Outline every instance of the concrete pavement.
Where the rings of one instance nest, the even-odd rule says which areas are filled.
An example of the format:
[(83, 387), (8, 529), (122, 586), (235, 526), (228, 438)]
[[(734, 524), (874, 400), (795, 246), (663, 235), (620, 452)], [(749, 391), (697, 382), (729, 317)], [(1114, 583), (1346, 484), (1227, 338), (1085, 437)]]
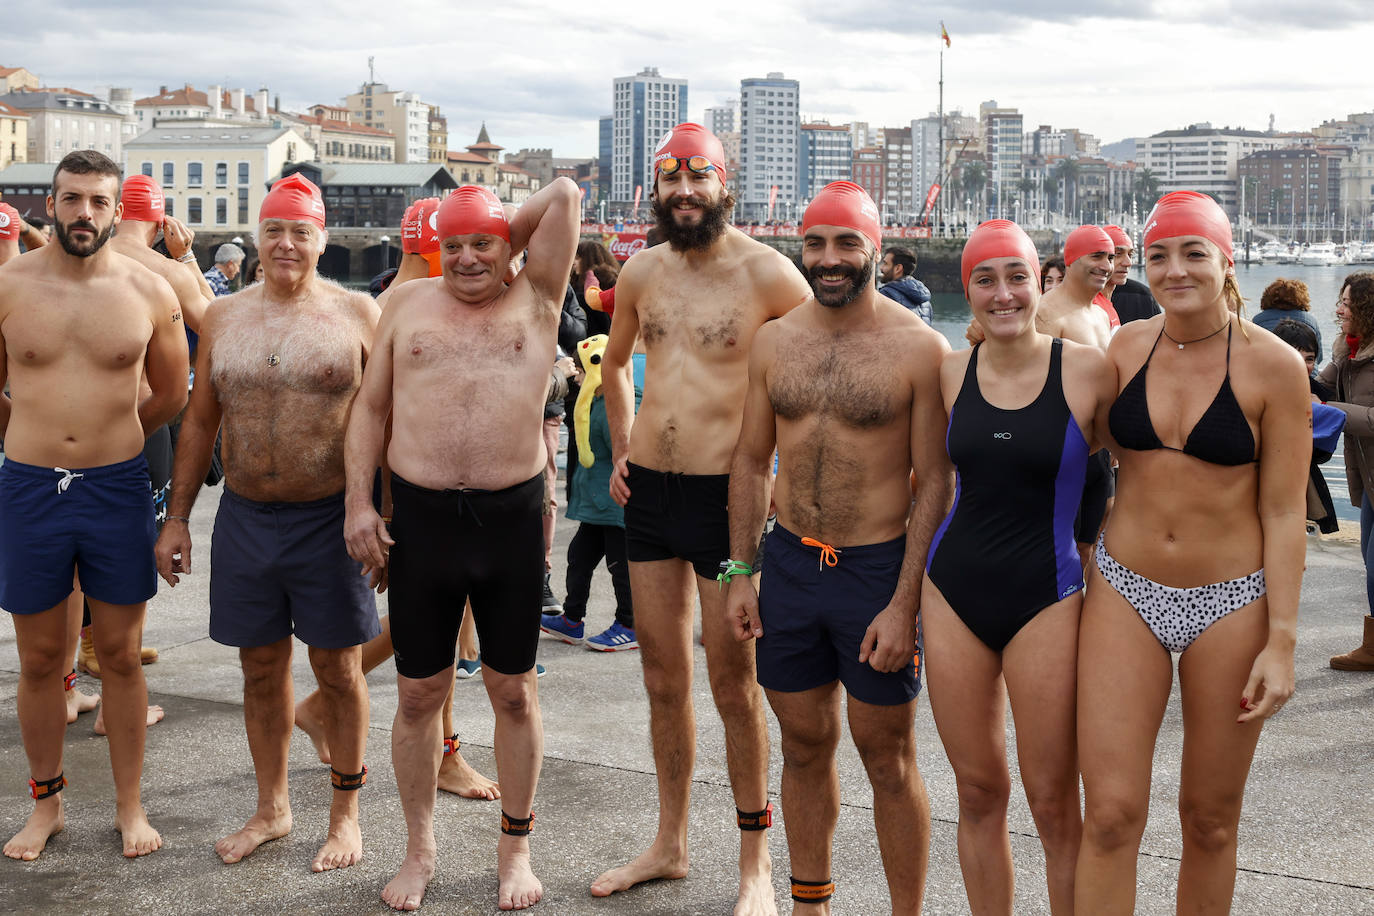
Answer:
[[(34, 864), (0, 859), (0, 912), (37, 914), (388, 913), (377, 895), (401, 861), (405, 832), (388, 750), (396, 699), (394, 668), (389, 662), (371, 674), (370, 780), (362, 796), (365, 859), (356, 867), (317, 876), (308, 870), (327, 823), (329, 776), (300, 732), (290, 749), (294, 831), (236, 866), (221, 865), (212, 844), (252, 814), (255, 788), (242, 720), (241, 677), (235, 653), (206, 637), (210, 529), (220, 490), (204, 491), (192, 518), (194, 573), (150, 603), (145, 642), (161, 649), (161, 660), (146, 669), (151, 700), (167, 707), (167, 719), (149, 731), (143, 795), (151, 820), (163, 832), (165, 848), (144, 860), (124, 861), (113, 825), (113, 789), (104, 739), (92, 735), (90, 714), (67, 730), (67, 826)], [(661, 882), (601, 901), (586, 891), (596, 874), (637, 854), (653, 837), (657, 799), (638, 652), (599, 654), (543, 637), (540, 658), (550, 671), (538, 684), (547, 737), (532, 854), (547, 895), (534, 912), (550, 914), (729, 914), (733, 902), (737, 843), (719, 719), (712, 709), (702, 650), (697, 648), (698, 753), (691, 814), (692, 872), (685, 881)], [(1326, 659), (1355, 645), (1365, 602), (1359, 547), (1340, 537), (1310, 539), (1298, 645), (1298, 691), (1281, 715), (1266, 725), (1250, 778), (1241, 832), (1236, 914), (1374, 914), (1374, 818), (1369, 800), (1374, 782), (1374, 675), (1333, 673)], [(495, 845), (499, 818), (497, 803), (461, 800), (440, 793), (436, 811), (441, 862), (422, 911), (445, 914), (496, 913)], [(861, 764), (847, 737), (839, 753), (844, 802), (835, 843), (836, 914), (880, 914), (889, 908), (872, 827), (872, 799)], [(1150, 819), (1139, 860), (1138, 913), (1172, 913), (1180, 845), (1176, 808), (1181, 730), (1176, 688), (1157, 747)], [(955, 850), (957, 809), (954, 780), (924, 700), (916, 718), (919, 762), (931, 797), (933, 830), (926, 913), (968, 913)], [(0, 617), (0, 840), (18, 830), (28, 812), (27, 769), (13, 708), (18, 666), (9, 616)], [(1010, 821), (1018, 881), (1016, 913), (1046, 914), (1043, 855), (1015, 771)], [(454, 712), (469, 761), (494, 777), (491, 713), (479, 678), (458, 682)], [(587, 632), (597, 632), (612, 620), (609, 582), (602, 571), (596, 581)], [(782, 829), (770, 831), (779, 907), (788, 912), (786, 845)], [(304, 650), (293, 660), (298, 697), (314, 688)], [(555, 558), (557, 582), (574, 524), (560, 520)], [(772, 714), (772, 795), (777, 798), (781, 764)]]

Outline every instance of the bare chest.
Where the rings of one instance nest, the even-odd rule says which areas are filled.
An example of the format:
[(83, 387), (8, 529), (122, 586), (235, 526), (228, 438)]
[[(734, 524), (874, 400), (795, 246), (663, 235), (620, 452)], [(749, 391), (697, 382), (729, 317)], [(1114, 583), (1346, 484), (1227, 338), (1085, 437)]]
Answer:
[(900, 409), (910, 404), (910, 393), (900, 369), (901, 356), (894, 347), (868, 335), (837, 340), (798, 335), (779, 340), (778, 357), (770, 373), (768, 388), (771, 404), (779, 419), (795, 422), (814, 416), (834, 420), (858, 429), (879, 428), (892, 422)]
[(661, 344), (675, 349), (688, 348), (704, 352), (725, 353), (746, 351), (753, 332), (764, 320), (747, 279), (731, 275), (708, 276), (672, 271), (658, 278), (646, 292), (638, 307), (641, 335), (648, 351)]
[(78, 362), (83, 366), (113, 371), (140, 366), (152, 333), (152, 325), (145, 306), (124, 296), (110, 294), (102, 298), (97, 294), (79, 301), (61, 296), (50, 298), (35, 297), (32, 302), (12, 311), (2, 326), (10, 366), (40, 368), (60, 362)]
[(250, 390), (290, 390), (310, 394), (333, 395), (351, 395), (360, 382), (362, 365), (362, 342), (359, 323), (351, 317), (327, 311), (263, 318), (246, 309), (225, 321), (214, 343), (211, 371), (216, 388), (229, 395)]

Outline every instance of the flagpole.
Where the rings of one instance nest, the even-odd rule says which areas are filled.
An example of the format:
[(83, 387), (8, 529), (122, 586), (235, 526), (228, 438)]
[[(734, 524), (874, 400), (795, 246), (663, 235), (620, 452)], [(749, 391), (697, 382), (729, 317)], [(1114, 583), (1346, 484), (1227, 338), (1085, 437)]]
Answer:
[[(945, 153), (944, 144), (943, 87), (943, 53), (944, 47), (942, 38), (939, 53), (939, 96), (938, 109), (939, 131), (939, 163), (937, 169), (937, 176), (943, 178)], [(936, 226), (942, 237), (944, 234), (943, 203), (941, 197), (937, 197)]]

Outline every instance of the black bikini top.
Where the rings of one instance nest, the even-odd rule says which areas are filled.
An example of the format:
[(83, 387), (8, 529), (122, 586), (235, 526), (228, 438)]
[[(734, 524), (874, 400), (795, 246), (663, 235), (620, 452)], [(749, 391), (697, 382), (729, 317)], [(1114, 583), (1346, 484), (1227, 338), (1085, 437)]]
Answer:
[(1162, 449), (1178, 451), (1209, 463), (1226, 466), (1237, 466), (1254, 462), (1256, 446), (1253, 434), (1231, 387), (1229, 369), (1231, 330), (1228, 325), (1226, 365), (1226, 375), (1212, 402), (1189, 434), (1181, 450), (1163, 444), (1158, 437), (1149, 414), (1146, 389), (1146, 372), (1163, 332), (1157, 338), (1144, 364), (1122, 390), (1109, 410), (1109, 428), (1116, 442), (1128, 449), (1139, 451)]

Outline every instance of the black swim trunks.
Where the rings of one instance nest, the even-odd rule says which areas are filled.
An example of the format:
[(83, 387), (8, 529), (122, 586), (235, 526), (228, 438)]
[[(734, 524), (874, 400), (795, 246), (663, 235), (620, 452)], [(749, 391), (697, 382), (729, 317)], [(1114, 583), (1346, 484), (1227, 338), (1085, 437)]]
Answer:
[(689, 561), (699, 577), (715, 580), (720, 570), (720, 563), (728, 558), (730, 545), (727, 507), (729, 475), (690, 475), (662, 472), (629, 463), (627, 484), (632, 494), (625, 507), (625, 522), (627, 559), (631, 562), (647, 562), (678, 558)]
[(544, 577), (543, 503), (546, 495), (543, 471), (528, 481), (499, 491), (469, 490), (433, 490), (412, 484), (393, 473), (391, 479), (393, 518), (389, 531), (394, 541), (389, 557), (391, 630), (397, 670), (402, 677), (417, 679), (433, 676), (454, 664), (457, 635), (467, 599), (471, 601), (484, 666), (502, 674), (523, 674), (534, 666), (540, 631)]

